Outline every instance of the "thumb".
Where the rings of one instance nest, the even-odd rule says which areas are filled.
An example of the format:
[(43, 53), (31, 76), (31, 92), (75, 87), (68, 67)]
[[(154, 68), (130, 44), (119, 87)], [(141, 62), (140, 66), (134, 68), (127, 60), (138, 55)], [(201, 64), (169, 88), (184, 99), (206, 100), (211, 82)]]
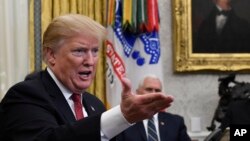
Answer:
[(122, 85), (123, 87), (122, 96), (125, 96), (131, 93), (131, 82), (128, 78), (124, 77), (122, 78), (121, 79)]

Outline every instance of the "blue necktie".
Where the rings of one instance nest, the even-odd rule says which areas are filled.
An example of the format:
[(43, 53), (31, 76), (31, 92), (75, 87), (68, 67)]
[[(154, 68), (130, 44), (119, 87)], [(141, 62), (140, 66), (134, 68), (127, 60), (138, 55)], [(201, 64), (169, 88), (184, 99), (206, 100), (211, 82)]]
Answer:
[(148, 120), (148, 141), (158, 141), (157, 132), (156, 134), (156, 129), (153, 118), (149, 119)]

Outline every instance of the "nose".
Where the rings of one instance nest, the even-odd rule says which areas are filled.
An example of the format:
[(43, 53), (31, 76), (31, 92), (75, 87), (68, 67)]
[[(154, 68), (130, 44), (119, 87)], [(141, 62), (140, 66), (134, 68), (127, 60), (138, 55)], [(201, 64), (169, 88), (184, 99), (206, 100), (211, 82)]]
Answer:
[(93, 66), (94, 65), (96, 56), (93, 55), (91, 51), (88, 51), (85, 57), (84, 58), (84, 62), (83, 60), (84, 65), (89, 66)]

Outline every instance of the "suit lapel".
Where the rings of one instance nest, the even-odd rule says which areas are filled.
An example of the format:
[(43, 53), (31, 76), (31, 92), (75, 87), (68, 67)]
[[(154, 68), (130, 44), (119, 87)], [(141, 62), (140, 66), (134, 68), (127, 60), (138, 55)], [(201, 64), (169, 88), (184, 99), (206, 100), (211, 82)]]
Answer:
[(70, 122), (74, 122), (76, 120), (74, 115), (64, 96), (61, 94), (57, 94), (60, 95), (56, 97), (54, 101), (57, 108), (64, 117)]
[(66, 120), (70, 122), (74, 122), (75, 120), (75, 118), (71, 109), (62, 93), (54, 81), (48, 73), (47, 71), (44, 71), (42, 79), (43, 82), (45, 87), (52, 98), (53, 101), (56, 107), (60, 113)]
[(166, 120), (167, 121), (166, 119), (166, 115), (164, 118), (164, 114), (160, 112), (158, 114), (158, 120), (159, 124), (158, 122), (159, 129), (160, 137), (162, 141), (167, 140), (166, 135), (167, 133), (168, 135), (167, 130), (168, 127), (167, 124)]
[(83, 93), (82, 96), (83, 94), (82, 98), (83, 96), (82, 102), (85, 109), (88, 114), (88, 116), (92, 115), (96, 112), (96, 108), (95, 110), (94, 106), (91, 105), (91, 102), (90, 104), (87, 96), (87, 93)]
[(145, 141), (147, 140), (147, 138), (144, 125), (143, 122), (139, 122), (136, 124), (135, 125), (137, 129), (138, 131), (139, 129), (140, 134)]

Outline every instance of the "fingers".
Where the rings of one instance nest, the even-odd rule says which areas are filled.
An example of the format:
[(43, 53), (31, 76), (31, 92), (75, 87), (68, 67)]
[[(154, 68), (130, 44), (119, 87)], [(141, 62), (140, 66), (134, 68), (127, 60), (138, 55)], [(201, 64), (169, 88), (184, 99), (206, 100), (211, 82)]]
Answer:
[(145, 104), (155, 102), (159, 102), (163, 101), (167, 103), (169, 103), (173, 102), (174, 99), (173, 96), (169, 95), (167, 95), (160, 93), (153, 93), (149, 94), (146, 94), (142, 96), (141, 94), (142, 100)]
[(169, 95), (168, 96), (158, 93), (153, 93), (155, 94), (150, 94), (144, 95), (142, 96), (146, 96), (142, 98), (142, 102), (145, 107), (146, 107), (148, 111), (158, 112), (164, 110), (170, 106), (174, 99), (173, 96)]
[(129, 95), (127, 94), (131, 93), (131, 83), (129, 79), (125, 77), (124, 77), (120, 80), (122, 81), (123, 89), (122, 94), (125, 95)]
[(161, 93), (149, 93), (151, 94), (139, 95), (132, 95), (128, 96), (126, 100), (122, 99), (124, 100), (121, 105), (121, 110), (126, 120), (130, 123), (134, 123), (145, 119), (151, 117), (156, 113), (161, 111), (169, 107), (173, 101), (173, 96), (168, 96), (164, 95)]

